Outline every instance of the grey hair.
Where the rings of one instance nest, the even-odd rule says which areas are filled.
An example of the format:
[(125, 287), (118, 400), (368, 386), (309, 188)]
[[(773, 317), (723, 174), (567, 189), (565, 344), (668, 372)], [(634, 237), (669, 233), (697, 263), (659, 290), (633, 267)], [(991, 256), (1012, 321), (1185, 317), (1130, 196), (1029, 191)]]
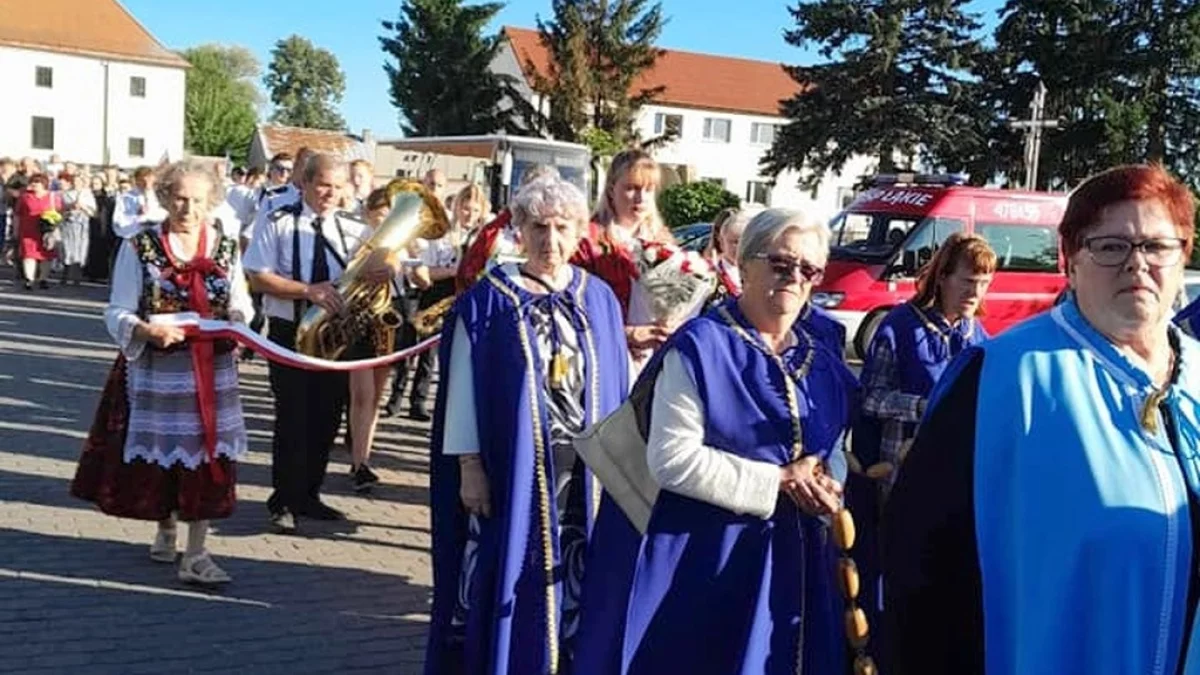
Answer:
[(555, 166), (548, 164), (535, 164), (523, 173), (521, 177), (519, 189), (524, 187), (538, 180), (546, 178), (553, 178), (557, 179), (561, 177), (559, 170)]
[(752, 218), (743, 232), (740, 240), (737, 259), (740, 266), (749, 260), (763, 254), (786, 232), (795, 230), (802, 234), (816, 234), (823, 248), (827, 247), (830, 239), (830, 232), (827, 226), (807, 213), (798, 210), (778, 208), (770, 208), (762, 211)]
[(199, 176), (208, 182), (209, 188), (206, 204), (210, 210), (220, 202), (221, 196), (217, 189), (218, 182), (211, 170), (201, 164), (187, 161), (181, 161), (170, 164), (158, 172), (157, 181), (154, 186), (154, 191), (160, 203), (167, 204), (172, 200), (175, 192), (184, 179), (191, 176)]
[(586, 222), (588, 215), (587, 201), (583, 194), (575, 185), (556, 177), (544, 177), (532, 181), (522, 187), (515, 197), (512, 206), (513, 222), (516, 227), (521, 228), (528, 224), (556, 217), (571, 219), (578, 224)]
[(312, 183), (320, 171), (343, 169), (347, 168), (344, 161), (330, 154), (324, 153), (313, 153), (308, 156), (303, 165), (302, 183), (307, 185)]

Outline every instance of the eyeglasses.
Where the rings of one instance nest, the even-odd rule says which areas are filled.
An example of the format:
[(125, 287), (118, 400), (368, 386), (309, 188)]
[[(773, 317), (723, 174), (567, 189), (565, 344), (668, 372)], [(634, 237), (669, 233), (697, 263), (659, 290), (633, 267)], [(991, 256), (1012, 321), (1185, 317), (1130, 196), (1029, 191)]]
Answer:
[(797, 280), (797, 272), (799, 276), (799, 281), (804, 281), (816, 284), (822, 281), (824, 273), (824, 269), (813, 265), (805, 261), (797, 261), (787, 257), (764, 254), (753, 255), (751, 259), (763, 260), (767, 262), (775, 276), (781, 281), (789, 281)]
[(1186, 240), (1178, 238), (1153, 238), (1135, 242), (1128, 238), (1119, 236), (1097, 236), (1084, 239), (1084, 246), (1095, 263), (1105, 267), (1118, 267), (1127, 262), (1135, 249), (1140, 249), (1147, 263), (1155, 267), (1170, 267), (1181, 263)]
[(279, 173), (290, 173), (293, 171), (293, 167), (289, 165), (274, 164), (272, 167), (272, 171)]

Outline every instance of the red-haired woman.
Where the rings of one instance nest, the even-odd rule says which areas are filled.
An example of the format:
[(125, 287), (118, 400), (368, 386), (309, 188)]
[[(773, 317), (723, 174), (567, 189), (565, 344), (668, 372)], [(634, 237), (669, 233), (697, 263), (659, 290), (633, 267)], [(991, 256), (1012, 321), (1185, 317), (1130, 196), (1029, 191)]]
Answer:
[(1196, 624), (1200, 514), (1200, 475), (1196, 455), (1200, 421), (1200, 345), (1170, 324), (1172, 302), (1184, 282), (1184, 263), (1194, 244), (1194, 201), (1188, 189), (1159, 166), (1119, 166), (1087, 180), (1071, 194), (1059, 231), (1073, 294), (1060, 305), (961, 355), (937, 385), (916, 439), (890, 495), (884, 520), (885, 608), (895, 647), (894, 673), (1090, 673), (1200, 673), (1200, 639)]
[[(638, 241), (673, 243), (673, 237), (664, 224), (657, 208), (656, 195), (662, 178), (659, 166), (647, 153), (637, 150), (629, 150), (618, 154), (613, 160), (606, 178), (606, 186), (587, 236), (580, 243), (572, 262), (599, 277), (610, 285), (627, 316), (634, 282), (638, 275), (633, 253)], [(635, 354), (648, 352), (658, 348), (669, 337), (673, 326), (653, 325), (625, 325), (626, 342)]]
[(17, 219), (23, 269), (24, 288), (30, 291), (35, 283), (42, 289), (49, 287), (46, 279), (49, 269), (50, 261), (56, 257), (55, 251), (47, 246), (41, 221), (43, 216), (58, 212), (61, 208), (61, 199), (57, 193), (51, 191), (48, 177), (44, 174), (39, 173), (31, 176), (25, 191), (19, 197), (14, 211)]

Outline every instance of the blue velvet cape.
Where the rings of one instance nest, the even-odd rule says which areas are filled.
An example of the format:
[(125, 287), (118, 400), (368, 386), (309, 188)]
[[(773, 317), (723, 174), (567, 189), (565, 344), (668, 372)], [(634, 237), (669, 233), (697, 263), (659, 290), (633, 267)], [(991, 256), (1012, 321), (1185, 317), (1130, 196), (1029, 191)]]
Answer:
[[(474, 674), (535, 675), (560, 671), (561, 581), (558, 577), (557, 508), (551, 492), (555, 473), (550, 443), (542, 355), (537, 353), (535, 334), (522, 306), (541, 298), (514, 284), (498, 267), (459, 298), (445, 320), (440, 353), (441, 368), (449, 367), (455, 325), (462, 319), (470, 341), (480, 454), (490, 484), (492, 517), (483, 521), (477, 577), (464, 643), (456, 643), (450, 630), (466, 535), (466, 516), (459, 497), (460, 477), (457, 457), (442, 455), (447, 388), (439, 388), (431, 447), (430, 470), (434, 596), (424, 672), (430, 675)], [(589, 426), (618, 408), (628, 389), (628, 359), (620, 307), (607, 284), (577, 268), (569, 285), (562, 293), (572, 296), (569, 305), (587, 328), (580, 334), (585, 378), (584, 408)], [(592, 478), (585, 478), (591, 514)]]
[[(603, 675), (676, 672), (703, 675), (794, 673), (802, 651), (807, 673), (839, 673), (843, 664), (845, 644), (841, 626), (842, 602), (833, 583), (833, 557), (824, 524), (802, 514), (787, 498), (781, 498), (771, 519), (746, 516), (664, 490), (655, 504), (646, 535), (642, 540), (617, 508), (605, 501), (590, 546), (576, 673)], [(826, 459), (838, 451), (857, 398), (856, 382), (841, 360), (796, 325), (802, 344), (782, 356), (792, 372), (811, 354), (811, 369), (798, 385), (787, 381), (767, 356), (732, 329), (719, 312), (723, 306), (747, 335), (757, 337), (731, 300), (684, 326), (648, 365), (643, 376), (656, 376), (662, 354), (676, 348), (693, 378), (705, 407), (705, 444), (743, 457), (782, 465), (792, 461), (793, 426), (782, 387), (795, 386), (799, 400), (804, 451)]]

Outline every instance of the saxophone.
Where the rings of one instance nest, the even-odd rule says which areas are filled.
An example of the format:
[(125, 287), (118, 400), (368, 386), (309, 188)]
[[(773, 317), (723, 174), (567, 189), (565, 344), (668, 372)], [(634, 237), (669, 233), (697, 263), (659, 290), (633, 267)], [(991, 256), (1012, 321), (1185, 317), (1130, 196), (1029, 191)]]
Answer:
[(438, 239), (449, 229), (449, 221), (441, 202), (418, 182), (405, 179), (395, 179), (385, 187), (393, 203), (390, 213), (355, 253), (336, 285), (345, 302), (344, 308), (339, 314), (331, 314), (318, 306), (310, 307), (299, 323), (296, 336), (296, 349), (306, 355), (335, 360), (358, 338), (370, 336), (379, 354), (392, 351), (395, 331), (403, 320), (393, 306), (391, 284), (370, 284), (361, 278), (369, 261), (381, 255), (396, 256), (417, 238)]

